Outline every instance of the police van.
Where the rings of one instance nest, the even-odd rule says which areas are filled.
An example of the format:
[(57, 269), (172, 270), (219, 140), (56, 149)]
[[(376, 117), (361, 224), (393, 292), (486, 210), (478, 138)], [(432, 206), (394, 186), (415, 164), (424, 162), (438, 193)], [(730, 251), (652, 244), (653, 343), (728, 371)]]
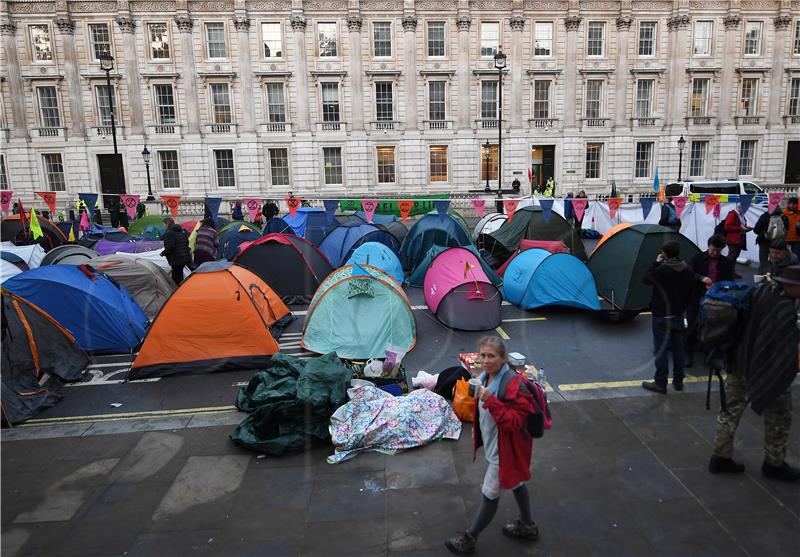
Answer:
[(754, 201), (760, 201), (767, 199), (767, 194), (761, 187), (750, 181), (737, 179), (730, 179), (728, 180), (706, 181), (686, 181), (671, 183), (666, 186), (665, 191), (666, 196), (672, 197), (681, 196), (691, 197), (692, 194), (737, 195), (751, 194), (755, 196)]

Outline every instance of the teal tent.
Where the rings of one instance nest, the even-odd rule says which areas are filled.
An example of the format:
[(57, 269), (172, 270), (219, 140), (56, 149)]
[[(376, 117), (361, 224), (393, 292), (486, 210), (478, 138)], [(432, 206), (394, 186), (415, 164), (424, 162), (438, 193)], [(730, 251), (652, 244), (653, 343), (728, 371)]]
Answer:
[(404, 267), (410, 274), (414, 272), (433, 246), (448, 247), (464, 247), (472, 245), (471, 233), (466, 229), (457, 218), (448, 214), (440, 215), (433, 213), (426, 215), (416, 222), (403, 241), (400, 251), (400, 259)]
[[(422, 287), (424, 283), (425, 274), (433, 261), (438, 255), (450, 248), (435, 245), (429, 249), (424, 258), (417, 266), (412, 273), (409, 274), (406, 280), (406, 284), (415, 287)], [(483, 259), (475, 247), (471, 245), (463, 246), (463, 248), (473, 253), (476, 257), (486, 275), (493, 284), (498, 287), (503, 283), (503, 279), (498, 276), (495, 272)]]
[(396, 280), (399, 285), (403, 283), (404, 275), (401, 263), (395, 254), (390, 248), (383, 244), (378, 242), (366, 242), (355, 249), (349, 259), (345, 264), (371, 265), (379, 268)]

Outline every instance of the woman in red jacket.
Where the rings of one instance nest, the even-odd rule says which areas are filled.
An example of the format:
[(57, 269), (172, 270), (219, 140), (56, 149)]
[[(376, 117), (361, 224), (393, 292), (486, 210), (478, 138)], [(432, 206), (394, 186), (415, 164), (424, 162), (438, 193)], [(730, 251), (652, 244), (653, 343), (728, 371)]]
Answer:
[[(475, 420), (473, 425), (474, 459), (479, 447), (483, 446), (488, 465), (482, 487), (482, 502), (478, 512), (469, 528), (461, 534), (446, 540), (445, 545), (452, 553), (465, 554), (474, 552), (478, 535), (489, 525), (497, 510), (501, 489), (512, 490), (520, 511), (520, 519), (503, 527), (503, 533), (511, 537), (534, 541), (539, 537), (538, 527), (531, 517), (530, 500), (526, 482), (530, 480), (530, 468), (532, 452), (532, 440), (525, 427), (526, 416), (534, 411), (532, 397), (519, 376), (507, 366), (506, 347), (501, 339), (495, 336), (486, 336), (479, 341), (479, 356), (484, 372), (481, 376), (481, 385), (476, 401)], [(501, 385), (506, 385), (505, 392), (498, 392)], [(505, 374), (511, 374), (510, 380)]]
[(726, 242), (728, 246), (728, 256), (734, 266), (742, 250), (746, 248), (746, 233), (753, 229), (747, 225), (746, 217), (742, 205), (737, 203), (736, 210), (731, 210), (726, 217), (724, 223), (724, 228), (726, 235)]

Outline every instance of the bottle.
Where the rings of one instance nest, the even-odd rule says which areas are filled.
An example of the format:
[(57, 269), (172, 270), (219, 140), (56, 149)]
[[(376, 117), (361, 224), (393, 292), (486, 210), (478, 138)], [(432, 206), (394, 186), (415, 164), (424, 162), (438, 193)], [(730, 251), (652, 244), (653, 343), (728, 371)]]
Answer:
[(543, 390), (546, 388), (546, 378), (545, 371), (543, 367), (538, 368), (538, 376), (537, 378), (539, 383)]

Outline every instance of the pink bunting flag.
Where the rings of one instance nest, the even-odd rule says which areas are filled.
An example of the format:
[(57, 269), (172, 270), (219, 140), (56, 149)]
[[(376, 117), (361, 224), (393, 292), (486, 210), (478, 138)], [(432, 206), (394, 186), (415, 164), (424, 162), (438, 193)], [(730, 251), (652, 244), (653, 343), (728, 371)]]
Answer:
[(249, 216), (251, 222), (255, 221), (256, 216), (262, 204), (262, 200), (254, 198), (245, 198), (244, 203)]
[(781, 202), (785, 194), (783, 193), (769, 193), (768, 196), (769, 202), (768, 209), (768, 213), (771, 214), (774, 212), (775, 208), (777, 208)]
[(79, 225), (79, 229), (82, 231), (89, 230), (90, 226), (86, 211), (81, 211), (81, 217)]
[(706, 214), (709, 214), (714, 208), (714, 207), (719, 205), (719, 197), (716, 195), (707, 195), (705, 199), (705, 204)]
[(377, 208), (378, 201), (373, 199), (368, 199), (366, 200), (361, 200), (361, 206), (364, 211), (367, 218), (367, 222), (371, 224), (375, 212)]
[(52, 214), (55, 214), (56, 210), (56, 192), (50, 191), (44, 191), (40, 192), (34, 192), (44, 200)]
[(0, 193), (0, 209), (4, 214), (8, 214), (10, 209), (10, 205), (13, 197), (13, 191), (9, 190), (2, 190)]
[(688, 196), (677, 196), (672, 198), (673, 204), (675, 208), (676, 216), (680, 219), (683, 212), (688, 201)]
[(473, 199), (472, 204), (479, 218), (483, 218), (485, 212), (485, 208), (486, 200), (484, 199)]
[(133, 220), (136, 215), (136, 210), (140, 199), (140, 195), (120, 194), (120, 199), (127, 212), (129, 219)]
[(616, 215), (620, 207), (622, 202), (622, 198), (608, 198), (608, 206), (611, 218), (613, 219)]
[(161, 197), (166, 205), (169, 209), (172, 215), (173, 219), (177, 218), (178, 209), (180, 202), (181, 196), (171, 195), (162, 195)]
[(294, 218), (299, 207), (301, 207), (302, 199), (295, 197), (287, 197), (283, 200), (286, 202), (291, 218)]
[(514, 214), (519, 204), (519, 200), (503, 200), (503, 207), (505, 212), (508, 216), (508, 222), (511, 222)]
[(718, 219), (720, 217), (721, 211), (721, 205), (722, 204), (718, 203), (714, 206), (713, 211), (713, 216)]
[(589, 200), (584, 198), (572, 198), (572, 206), (576, 217), (578, 221), (582, 221), (584, 213), (588, 205)]
[(405, 223), (414, 206), (414, 200), (398, 200), (397, 202), (401, 217), (403, 223)]

